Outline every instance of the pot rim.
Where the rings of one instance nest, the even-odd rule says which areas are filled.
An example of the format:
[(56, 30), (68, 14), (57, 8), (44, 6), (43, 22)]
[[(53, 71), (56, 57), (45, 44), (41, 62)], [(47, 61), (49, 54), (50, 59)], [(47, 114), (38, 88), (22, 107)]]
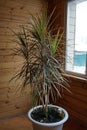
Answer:
[(59, 125), (60, 125), (67, 121), (69, 116), (67, 111), (63, 108), (59, 106), (49, 104), (48, 106), (50, 106), (58, 108), (63, 111), (65, 115), (63, 119), (60, 121), (53, 123), (42, 123), (35, 120), (31, 117), (31, 115), (32, 111), (36, 109), (37, 108), (39, 108), (43, 106), (41, 105), (40, 105), (30, 109), (28, 112), (28, 116), (29, 120), (38, 125), (45, 126), (53, 127)]

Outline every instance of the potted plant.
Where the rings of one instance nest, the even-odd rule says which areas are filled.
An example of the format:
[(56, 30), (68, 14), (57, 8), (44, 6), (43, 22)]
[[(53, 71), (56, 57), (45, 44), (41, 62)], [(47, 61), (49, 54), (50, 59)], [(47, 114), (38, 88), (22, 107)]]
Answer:
[(28, 24), (29, 26), (22, 27), (22, 31), (18, 33), (15, 33), (18, 39), (19, 40), (15, 42), (19, 45), (14, 50), (14, 54), (20, 56), (24, 57), (24, 62), (22, 67), (20, 71), (15, 75), (13, 79), (15, 78), (19, 79), (20, 78), (22, 82), (22, 88), (26, 89), (26, 86), (29, 86), (31, 90), (32, 97), (32, 101), (36, 106), (30, 109), (28, 113), (29, 120), (30, 119), (33, 123), (33, 130), (40, 130), (38, 129), (45, 130), (49, 130), (47, 129), (54, 130), (62, 130), (63, 124), (68, 118), (68, 114), (66, 110), (60, 107), (55, 105), (50, 105), (53, 103), (60, 97), (61, 97), (61, 93), (63, 89), (65, 89), (69, 91), (67, 88), (68, 85), (64, 76), (63, 77), (64, 71), (62, 67), (56, 56), (56, 54), (58, 50), (59, 43), (61, 44), (63, 33), (60, 33), (60, 29), (58, 29), (57, 33), (53, 35), (51, 28), (54, 21), (52, 18), (54, 11), (53, 11), (49, 17), (46, 12), (41, 16), (36, 16), (31, 15), (31, 23)]

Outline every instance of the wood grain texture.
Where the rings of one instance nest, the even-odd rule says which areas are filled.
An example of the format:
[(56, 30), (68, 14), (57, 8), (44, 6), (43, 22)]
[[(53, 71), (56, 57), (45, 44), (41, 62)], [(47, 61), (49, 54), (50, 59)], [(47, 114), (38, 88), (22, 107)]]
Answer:
[[(18, 84), (15, 82), (11, 82), (13, 83), (9, 84), (9, 80), (16, 71), (20, 68), (20, 65), (22, 61), (23, 60), (18, 57), (14, 58), (11, 54), (12, 51), (9, 49), (11, 49), (15, 46), (13, 42), (12, 41), (14, 36), (12, 32), (8, 29), (10, 28), (18, 32), (20, 28), (20, 25), (22, 25), (29, 21), (29, 12), (33, 13), (35, 15), (42, 12), (45, 7), (46, 9), (46, 1), (44, 0), (18, 0), (0, 0), (0, 118), (2, 118), (21, 113), (28, 111), (28, 110), (30, 106), (30, 98), (28, 92), (29, 90), (23, 95), (20, 96), (20, 93), (16, 93), (15, 95), (15, 86)], [(58, 101), (57, 104), (63, 106), (69, 112), (70, 116), (73, 116), (76, 120), (80, 124), (86, 127), (87, 127), (87, 82), (82, 80), (78, 80), (73, 78), (70, 78), (70, 84), (72, 92), (72, 94), (65, 92), (64, 95), (63, 99), (61, 99), (59, 103)], [(58, 16), (59, 16), (56, 21), (55, 26), (60, 26), (60, 24), (62, 28), (65, 29), (66, 23), (66, 0), (58, 0), (52, 1), (54, 0), (48, 0), (48, 8), (50, 13), (55, 6), (56, 8), (56, 15), (58, 12)], [(80, 130), (80, 128), (76, 127), (75, 128), (74, 130), (77, 130), (77, 128)], [(70, 130), (73, 128), (71, 126), (71, 128)], [(83, 130), (83, 128), (81, 128), (81, 130)], [(18, 68), (15, 67), (18, 66)], [(63, 46), (63, 48), (62, 51), (64, 48)]]
[[(26, 115), (22, 115), (13, 117), (11, 118), (5, 119), (0, 121), (0, 130), (33, 130), (31, 122), (28, 120), (27, 113)], [(87, 129), (83, 127), (78, 123), (80, 122), (78, 122), (74, 119), (70, 117), (66, 123), (64, 124), (63, 129), (64, 130), (85, 130)]]
[[(18, 83), (14, 82), (16, 81), (9, 83), (9, 81), (13, 76), (20, 68), (23, 61), (23, 59), (19, 57), (14, 57), (12, 54), (12, 50), (16, 45), (14, 42), (15, 38), (16, 38), (11, 30), (18, 32), (20, 31), (20, 26), (27, 24), (30, 20), (29, 13), (31, 13), (34, 15), (40, 15), (46, 7), (47, 6), (46, 1), (42, 0), (0, 0), (0, 118), (2, 118), (14, 115), (20, 113), (27, 112), (30, 107), (30, 100), (29, 89), (23, 94), (22, 95), (20, 91), (16, 93), (16, 91), (20, 90), (20, 86), (19, 88), (21, 82), (16, 82)], [(17, 87), (17, 88), (15, 87), (16, 85)]]
[(79, 80), (78, 80), (71, 78), (70, 81), (71, 81), (70, 85), (71, 87), (72, 93), (71, 95), (67, 93), (65, 93), (64, 98), (63, 102), (62, 100), (61, 103), (69, 112), (70, 114), (71, 115), (73, 116), (80, 121), (80, 123), (87, 127), (86, 123), (87, 125), (87, 82), (86, 82)]
[[(72, 94), (68, 93), (64, 91), (64, 95), (62, 99), (56, 103), (58, 104), (56, 105), (60, 105), (62, 106), (69, 112), (70, 116), (72, 116), (78, 120), (80, 124), (81, 124), (87, 128), (87, 80), (83, 80), (72, 77), (70, 79), (69, 77), (70, 88), (72, 92)], [(49, 13), (55, 6), (56, 8), (56, 14), (60, 15), (59, 16), (59, 18), (58, 16), (55, 24), (55, 28), (57, 26), (61, 26), (65, 31), (66, 29), (66, 16), (67, 16), (66, 12), (68, 11), (66, 11), (67, 5), (66, 7), (67, 3), (66, 3), (67, 1), (65, 0), (62, 1), (60, 0), (51, 1), (50, 3), (50, 0), (47, 1), (49, 1)], [(64, 53), (64, 50), (65, 48), (64, 47), (60, 48), (62, 49)]]

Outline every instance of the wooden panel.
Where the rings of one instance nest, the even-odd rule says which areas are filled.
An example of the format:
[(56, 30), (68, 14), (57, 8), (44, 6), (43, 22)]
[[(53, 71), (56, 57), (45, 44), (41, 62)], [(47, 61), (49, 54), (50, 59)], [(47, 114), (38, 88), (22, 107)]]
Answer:
[(36, 15), (42, 13), (44, 9), (46, 9), (47, 4), (46, 1), (42, 0), (0, 0), (0, 118), (3, 118), (9, 116), (14, 115), (18, 113), (22, 113), (28, 110), (30, 106), (30, 101), (29, 90), (22, 95), (20, 95), (20, 91), (16, 93), (17, 89), (15, 86), (19, 86), (18, 82), (13, 82), (9, 83), (9, 81), (13, 76), (20, 68), (23, 61), (23, 59), (19, 57), (14, 57), (12, 54), (12, 50), (15, 46), (14, 39), (16, 38), (12, 32), (11, 29), (17, 32), (19, 31), (21, 25), (27, 24), (29, 21), (30, 20), (29, 13), (31, 13), (34, 15)]
[[(62, 106), (67, 109), (68, 113), (69, 111), (70, 116), (72, 116), (78, 120), (79, 122), (80, 123), (86, 127), (87, 127), (87, 81), (78, 79), (72, 77), (70, 78), (69, 78), (72, 94), (70, 94), (66, 92), (64, 94), (63, 100), (62, 98), (58, 103), (57, 101), (57, 104)], [(56, 8), (56, 13), (54, 13), (60, 17), (57, 17), (54, 29), (57, 26), (61, 26), (65, 31), (66, 25), (66, 7), (67, 3), (66, 2), (68, 1), (64, 0), (59, 0), (51, 1), (50, 3), (50, 0), (47, 1), (49, 1), (49, 13), (55, 6)], [(63, 55), (64, 53), (64, 47), (60, 47), (63, 48), (60, 50), (63, 50)]]
[(70, 80), (70, 84), (72, 92), (72, 94), (70, 94), (66, 92), (64, 92), (64, 96), (62, 100), (60, 100), (59, 104), (65, 108), (66, 108), (70, 115), (71, 115), (79, 121), (83, 126), (87, 127), (86, 123), (87, 125), (87, 82), (84, 82), (80, 80), (78, 80), (71, 78)]
[[(33, 130), (32, 125), (27, 116), (27, 114), (25, 115), (15, 116), (14, 118), (10, 118), (9, 120), (9, 117), (7, 121), (7, 119), (5, 120), (1, 120), (0, 123), (0, 130)], [(87, 130), (87, 129), (81, 126), (75, 119), (71, 118), (69, 118), (69, 120), (64, 124), (63, 129), (64, 130)], [(18, 125), (15, 125), (16, 124)]]

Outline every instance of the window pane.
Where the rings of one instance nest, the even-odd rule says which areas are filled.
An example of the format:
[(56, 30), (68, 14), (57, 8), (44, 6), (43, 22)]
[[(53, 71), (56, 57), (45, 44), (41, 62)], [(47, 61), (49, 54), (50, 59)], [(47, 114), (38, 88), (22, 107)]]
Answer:
[(85, 74), (86, 70), (86, 53), (84, 52), (75, 51), (74, 56), (74, 72)]
[(87, 1), (81, 2), (78, 1), (80, 0), (77, 0), (77, 4), (76, 1), (72, 1), (68, 3), (68, 9), (67, 30), (67, 46), (66, 53), (67, 57), (66, 66), (66, 70), (75, 72), (77, 73), (86, 74), (86, 61), (87, 45), (87, 15), (85, 15), (87, 11)]

